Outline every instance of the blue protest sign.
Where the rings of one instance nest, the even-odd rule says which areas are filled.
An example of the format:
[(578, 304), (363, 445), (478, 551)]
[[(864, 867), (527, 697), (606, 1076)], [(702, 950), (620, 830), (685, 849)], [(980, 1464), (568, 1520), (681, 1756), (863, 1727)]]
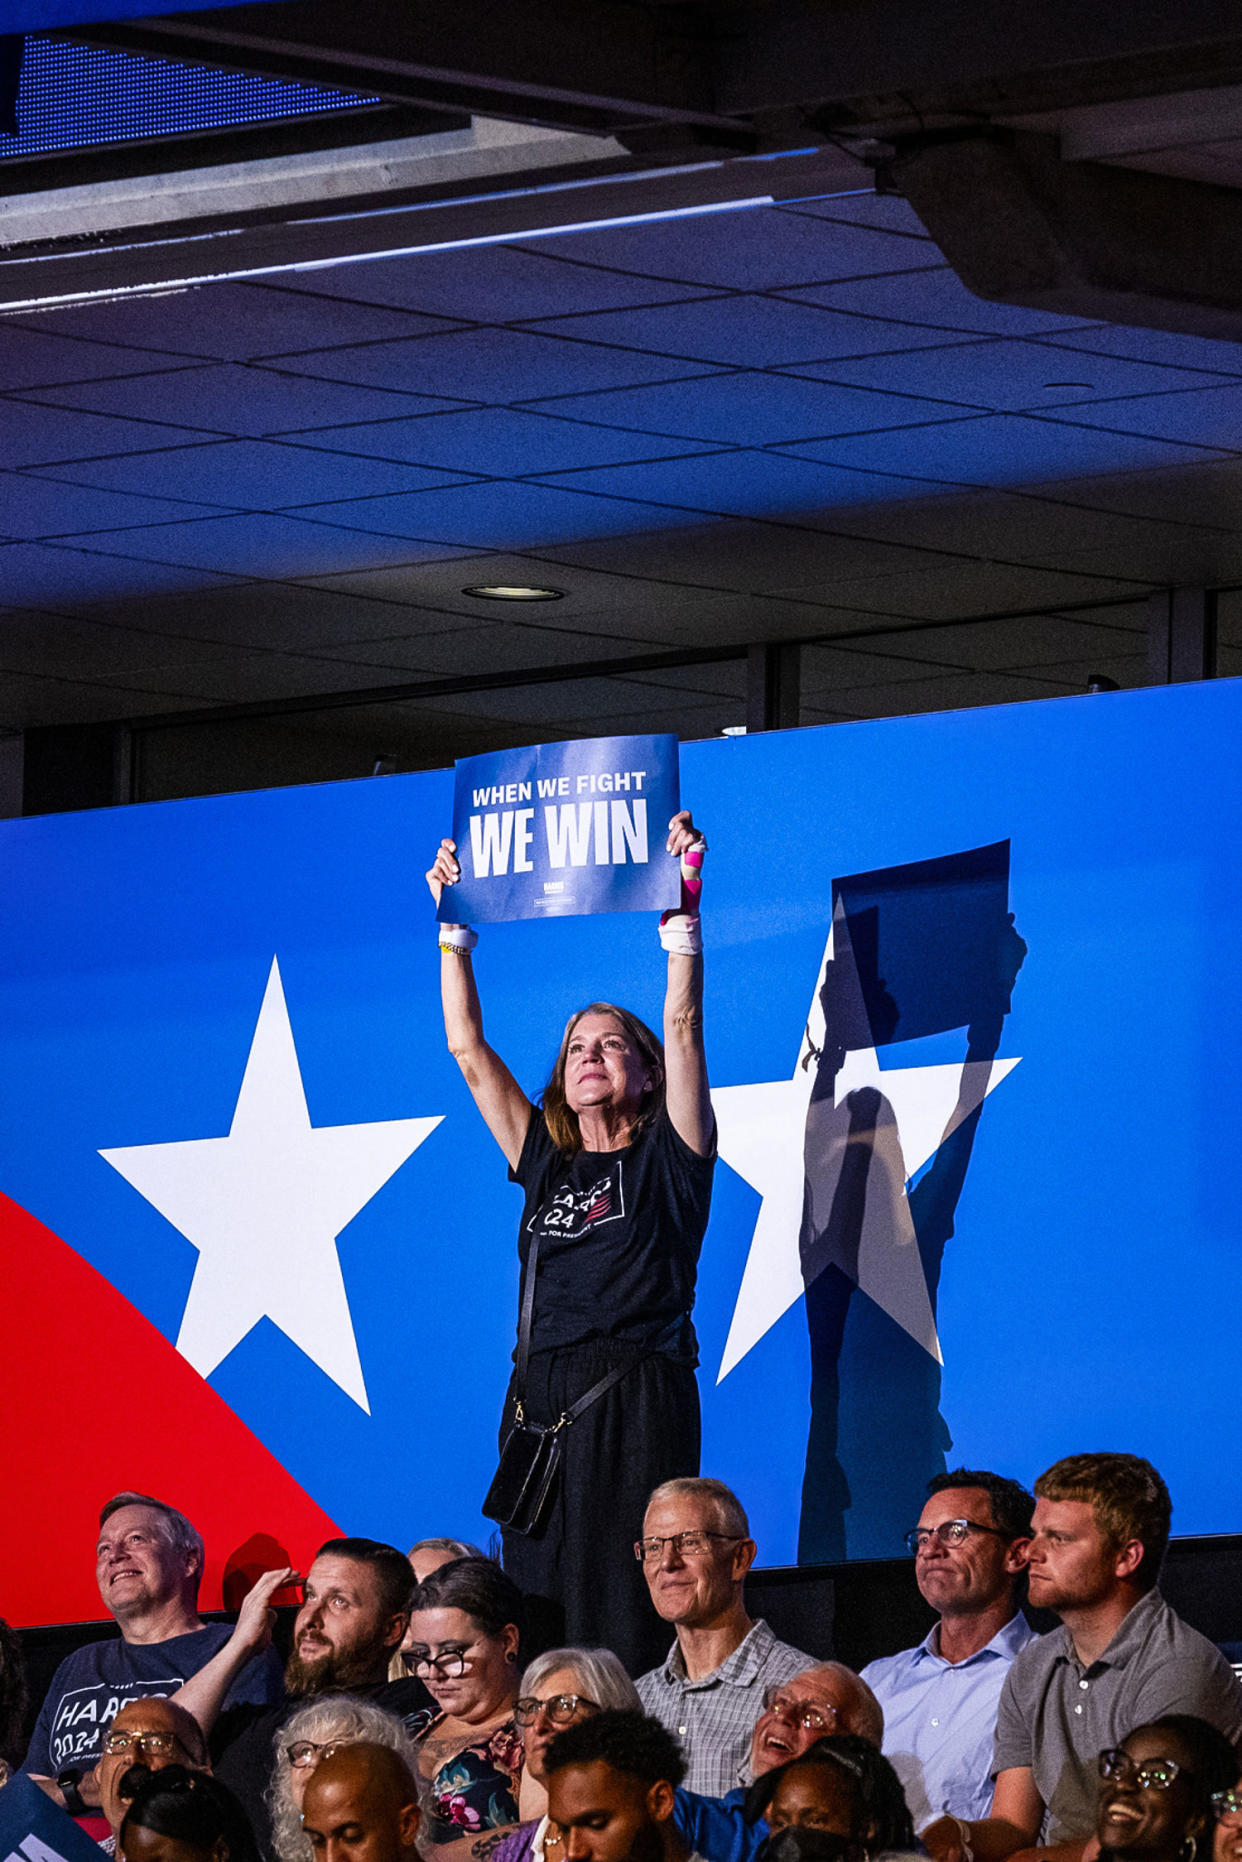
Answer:
[(678, 808), (678, 739), (671, 735), (599, 738), (528, 747), (464, 759), (456, 764), (452, 828), (463, 877), (440, 901), (440, 921), (477, 923), (548, 917), (667, 909), (680, 903), (679, 866), (665, 851), (667, 824)]
[(97, 1844), (24, 1773), (16, 1773), (0, 1791), (0, 1854), (15, 1862), (100, 1862), (101, 1853)]

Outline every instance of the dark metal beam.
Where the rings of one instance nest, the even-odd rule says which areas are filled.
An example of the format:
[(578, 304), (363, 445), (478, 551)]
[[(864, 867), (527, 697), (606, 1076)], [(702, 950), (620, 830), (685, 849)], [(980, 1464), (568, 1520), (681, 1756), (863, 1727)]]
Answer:
[(1214, 677), (1216, 671), (1217, 593), (1215, 589), (1190, 587), (1157, 590), (1149, 597), (1149, 682), (1155, 684), (1201, 680)]
[(753, 644), (747, 653), (747, 733), (795, 727), (801, 722), (801, 645), (797, 642)]

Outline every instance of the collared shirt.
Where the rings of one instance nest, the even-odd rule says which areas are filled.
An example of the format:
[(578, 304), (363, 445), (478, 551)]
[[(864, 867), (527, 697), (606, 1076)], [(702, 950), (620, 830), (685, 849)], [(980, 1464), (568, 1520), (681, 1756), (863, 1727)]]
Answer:
[(1004, 1681), (1017, 1654), (1037, 1637), (1020, 1611), (981, 1650), (955, 1664), (939, 1654), (939, 1624), (917, 1647), (871, 1662), (861, 1673), (880, 1701), (884, 1716), (883, 1750), (900, 1778), (917, 1831), (943, 1813), (971, 1821), (987, 1817), (992, 1799), (992, 1757), (998, 1704)]
[(1045, 1806), (1044, 1843), (1079, 1839), (1093, 1830), (1098, 1792), (1097, 1758), (1102, 1749), (1117, 1746), (1133, 1729), (1170, 1713), (1191, 1713), (1210, 1721), (1237, 1745), (1242, 1735), (1242, 1690), (1222, 1652), (1175, 1614), (1155, 1589), (1135, 1603), (1105, 1651), (1085, 1669), (1077, 1659), (1069, 1630), (1063, 1626), (1038, 1640), (1015, 1660), (1001, 1694), (993, 1766), (994, 1775), (1011, 1768), (1028, 1768)]
[(767, 1821), (761, 1818), (752, 1824), (747, 1822), (744, 1813), (747, 1788), (739, 1788), (720, 1798), (703, 1797), (680, 1788), (675, 1793), (673, 1819), (676, 1828), (690, 1849), (711, 1858), (711, 1862), (752, 1862), (768, 1830)]
[(759, 1619), (732, 1654), (711, 1673), (697, 1680), (688, 1679), (679, 1643), (675, 1641), (664, 1664), (641, 1677), (636, 1686), (645, 1711), (657, 1718), (680, 1739), (689, 1761), (685, 1789), (707, 1797), (719, 1797), (749, 1778), (748, 1761), (753, 1730), (762, 1708), (762, 1695), (768, 1686), (789, 1680), (815, 1665), (816, 1658), (779, 1641), (764, 1619)]

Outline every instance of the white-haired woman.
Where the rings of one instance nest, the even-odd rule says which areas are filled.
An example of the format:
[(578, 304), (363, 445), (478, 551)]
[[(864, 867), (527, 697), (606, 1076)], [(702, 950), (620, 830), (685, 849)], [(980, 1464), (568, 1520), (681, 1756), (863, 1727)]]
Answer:
[[(609, 1649), (562, 1648), (549, 1651), (530, 1662), (523, 1677), (513, 1716), (522, 1728), (524, 1759), (519, 1805), (523, 1820), (495, 1849), (490, 1862), (545, 1862), (547, 1790), (543, 1759), (550, 1741), (565, 1728), (598, 1711), (616, 1709), (643, 1711), (637, 1691), (617, 1656)], [(558, 1862), (560, 1851), (555, 1842), (548, 1844), (547, 1862)]]
[(293, 1713), (276, 1735), (274, 1768), (265, 1799), (271, 1825), (273, 1850), (279, 1862), (311, 1862), (311, 1847), (301, 1827), (301, 1811), (306, 1786), (317, 1764), (329, 1751), (351, 1744), (378, 1743), (398, 1752), (416, 1776), (417, 1754), (412, 1740), (401, 1720), (376, 1704), (356, 1696), (328, 1695), (310, 1702)]

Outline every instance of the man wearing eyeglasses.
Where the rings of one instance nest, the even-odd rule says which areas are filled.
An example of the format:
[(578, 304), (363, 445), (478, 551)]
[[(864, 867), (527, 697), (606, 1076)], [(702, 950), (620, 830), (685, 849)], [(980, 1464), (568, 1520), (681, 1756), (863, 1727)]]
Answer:
[[(752, 1732), (747, 1776), (753, 1780), (802, 1755), (815, 1741), (827, 1735), (849, 1733), (880, 1747), (885, 1725), (880, 1705), (866, 1681), (842, 1664), (830, 1661), (809, 1669), (789, 1681), (770, 1685), (763, 1693), (763, 1708)], [(767, 1833), (766, 1821), (748, 1822), (746, 1815), (747, 1786), (741, 1786), (717, 1798), (677, 1790), (673, 1818), (691, 1850), (716, 1862), (751, 1862)]]
[(192, 1771), (209, 1772), (211, 1768), (204, 1735), (193, 1717), (169, 1698), (153, 1697), (129, 1702), (119, 1709), (103, 1739), (103, 1754), (94, 1771), (101, 1809), (112, 1834), (101, 1846), (108, 1854), (115, 1854), (117, 1836), (142, 1774), (178, 1764)]
[(664, 1663), (639, 1679), (637, 1686), (644, 1708), (679, 1738), (688, 1761), (687, 1789), (713, 1798), (739, 1785), (764, 1689), (792, 1678), (814, 1664), (812, 1656), (779, 1641), (765, 1620), (751, 1620), (744, 1602), (744, 1579), (757, 1554), (744, 1509), (727, 1485), (714, 1479), (689, 1477), (668, 1481), (652, 1492), (636, 1549), (656, 1612), (675, 1627), (676, 1639)]
[(1040, 1843), (1040, 1853), (1061, 1862), (1078, 1862), (1093, 1834), (1098, 1794), (1098, 1754), (1119, 1745), (1127, 1732), (1175, 1713), (1196, 1715), (1218, 1728), (1236, 1747), (1242, 1739), (1242, 1691), (1222, 1653), (1170, 1609), (1156, 1586), (1169, 1535), (1172, 1503), (1157, 1469), (1140, 1457), (1119, 1452), (1067, 1456), (1035, 1482), (1036, 1503), (1028, 1559), (1030, 1602), (1058, 1613), (1062, 1625), (1019, 1653), (1002, 1688), (993, 1758), (995, 1792), (985, 1820), (938, 1819), (921, 1832), (921, 1841), (937, 1862), (997, 1862)]
[(880, 1700), (885, 1720), (883, 1750), (899, 1775), (917, 1831), (942, 1814), (967, 1819), (987, 1817), (992, 1797), (992, 1751), (1000, 1692), (1015, 1657), (1036, 1636), (1018, 1607), (1030, 1536), (1033, 1498), (1019, 1483), (991, 1472), (960, 1469), (933, 1478), (917, 1525), (907, 1535), (917, 1587), (939, 1619), (919, 1646), (872, 1662), (862, 1672)]

